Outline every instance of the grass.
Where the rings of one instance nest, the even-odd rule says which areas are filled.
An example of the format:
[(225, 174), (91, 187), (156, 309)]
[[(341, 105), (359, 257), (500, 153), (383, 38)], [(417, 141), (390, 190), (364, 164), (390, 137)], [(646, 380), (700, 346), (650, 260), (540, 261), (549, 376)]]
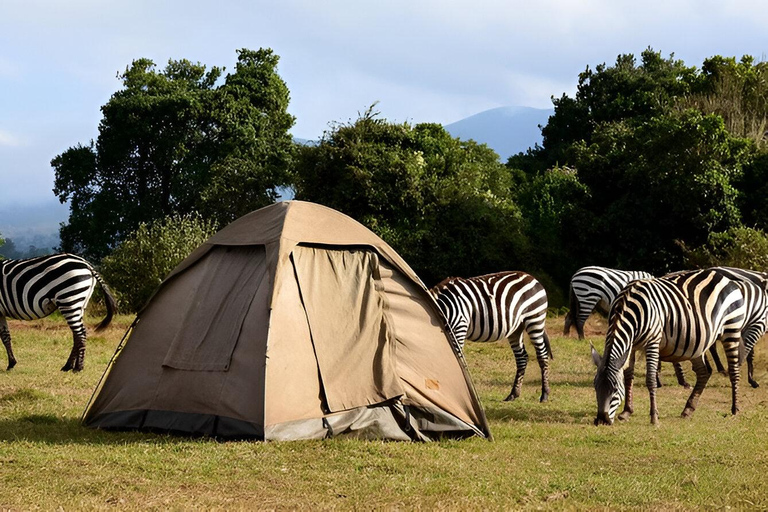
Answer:
[[(515, 372), (512, 351), (503, 343), (467, 344), (467, 359), (496, 439), (493, 443), (478, 439), (421, 444), (346, 440), (277, 443), (216, 441), (148, 434), (93, 431), (79, 425), (80, 415), (131, 318), (119, 316), (110, 328), (89, 338), (84, 372), (77, 374), (59, 372), (71, 348), (71, 335), (61, 318), (30, 322), (10, 322), (19, 366), (9, 372), (0, 371), (0, 509), (263, 509), (581, 509), (610, 508), (633, 509), (768, 508), (767, 449), (763, 436), (768, 424), (768, 379), (765, 349), (756, 354), (756, 379), (764, 384), (756, 390), (742, 386), (742, 413), (731, 418), (728, 380), (714, 374), (691, 420), (679, 418), (688, 392), (675, 385), (670, 366), (663, 366), (664, 387), (659, 390), (660, 427), (649, 425), (647, 396), (641, 364), (636, 379), (635, 417), (611, 427), (594, 427), (595, 402), (588, 342), (561, 336), (562, 318), (551, 319), (548, 328), (556, 358), (552, 363), (550, 403), (538, 404), (540, 381), (534, 358), (528, 370), (520, 400), (503, 403)], [(598, 348), (602, 347), (600, 320), (591, 320), (588, 335)]]

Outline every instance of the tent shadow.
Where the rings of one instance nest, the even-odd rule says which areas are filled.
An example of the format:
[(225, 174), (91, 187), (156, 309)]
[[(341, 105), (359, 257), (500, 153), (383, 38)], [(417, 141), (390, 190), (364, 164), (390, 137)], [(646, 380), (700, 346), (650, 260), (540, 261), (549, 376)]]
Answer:
[(180, 437), (163, 434), (156, 434), (132, 431), (110, 431), (91, 429), (82, 425), (79, 418), (61, 417), (49, 414), (41, 415), (26, 415), (16, 418), (10, 418), (0, 419), (0, 442), (17, 442), (22, 441), (55, 445), (116, 445), (148, 443), (154, 444), (163, 443), (172, 444), (182, 442), (191, 438)]

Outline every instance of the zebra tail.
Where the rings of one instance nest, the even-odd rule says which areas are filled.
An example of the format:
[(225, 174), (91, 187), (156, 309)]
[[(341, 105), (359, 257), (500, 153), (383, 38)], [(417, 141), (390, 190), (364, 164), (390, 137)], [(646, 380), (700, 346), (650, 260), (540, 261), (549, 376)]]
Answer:
[(108, 287), (99, 274), (94, 271), (94, 275), (98, 281), (103, 293), (105, 300), (107, 312), (106, 316), (95, 329), (96, 331), (100, 331), (107, 327), (111, 322), (115, 313), (117, 312), (117, 304), (115, 299)]

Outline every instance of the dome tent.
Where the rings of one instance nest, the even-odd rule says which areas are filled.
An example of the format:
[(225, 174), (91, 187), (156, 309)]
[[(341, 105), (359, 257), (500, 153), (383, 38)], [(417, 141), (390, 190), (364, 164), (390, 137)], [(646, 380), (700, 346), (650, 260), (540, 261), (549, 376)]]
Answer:
[(146, 429), (230, 438), (253, 438), (271, 440), (313, 439), (343, 435), (400, 440), (427, 440), (439, 437), (491, 436), (488, 425), (462, 356), (434, 300), (414, 272), (394, 250), (364, 226), (331, 208), (300, 201), (285, 201), (258, 210), (235, 220), (204, 243), (170, 273), (138, 316), (109, 365), (84, 414), (83, 421), (89, 427), (111, 429)]

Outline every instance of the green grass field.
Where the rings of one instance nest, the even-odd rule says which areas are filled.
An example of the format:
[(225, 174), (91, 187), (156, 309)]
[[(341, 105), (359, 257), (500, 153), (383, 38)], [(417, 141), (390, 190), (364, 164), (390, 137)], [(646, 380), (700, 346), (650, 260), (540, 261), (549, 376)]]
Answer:
[[(689, 393), (675, 384), (670, 365), (663, 365), (664, 387), (659, 390), (660, 427), (650, 426), (643, 365), (638, 363), (635, 416), (628, 422), (600, 428), (591, 425), (596, 411), (589, 343), (561, 336), (562, 318), (550, 319), (549, 330), (555, 355), (551, 370), (552, 388), (550, 403), (538, 404), (540, 380), (533, 356), (520, 400), (503, 403), (515, 372), (512, 352), (504, 343), (468, 344), (466, 357), (496, 439), (492, 442), (477, 439), (420, 444), (347, 440), (277, 443), (216, 441), (134, 433), (92, 431), (79, 425), (80, 415), (131, 318), (119, 317), (106, 332), (90, 336), (85, 371), (79, 374), (59, 372), (71, 348), (71, 333), (61, 319), (11, 323), (18, 366), (10, 372), (0, 371), (0, 509), (124, 509), (504, 509), (537, 508), (573, 509), (614, 508), (692, 509), (729, 507), (768, 509), (768, 442), (768, 383), (766, 350), (761, 342), (756, 359), (756, 377), (764, 386), (753, 391), (743, 379), (741, 414), (731, 418), (728, 380), (714, 374), (691, 420), (678, 417)], [(591, 340), (601, 349), (601, 322), (590, 320)]]

